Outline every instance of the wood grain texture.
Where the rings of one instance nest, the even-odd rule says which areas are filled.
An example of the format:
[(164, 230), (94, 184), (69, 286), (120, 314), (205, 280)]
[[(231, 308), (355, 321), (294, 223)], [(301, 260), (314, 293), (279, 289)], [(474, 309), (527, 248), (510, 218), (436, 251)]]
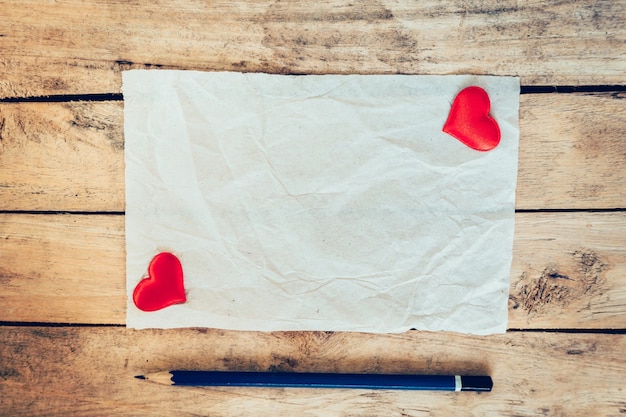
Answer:
[(626, 212), (612, 213), (519, 213), (516, 217), (516, 224), (509, 304), (509, 328), (626, 328), (626, 244)]
[[(395, 335), (317, 332), (256, 333), (201, 329), (132, 331), (121, 326), (75, 326), (71, 324), (122, 324), (125, 319), (124, 216), (111, 214), (37, 215), (20, 211), (120, 212), (124, 211), (123, 102), (0, 103), (0, 416), (233, 416), (260, 415), (283, 416), (626, 416), (626, 358), (626, 212), (572, 212), (568, 210), (626, 208), (626, 95), (617, 92), (582, 94), (530, 94), (520, 97), (520, 151), (517, 209), (569, 209), (563, 212), (525, 212), (517, 214), (509, 309), (509, 328), (525, 330), (487, 337), (413, 331)], [(306, 74), (348, 73), (469, 74), (519, 75), (523, 85), (623, 85), (626, 72), (626, 0), (583, 1), (381, 0), (348, 1), (246, 0), (0, 0), (0, 98), (121, 92), (121, 71), (134, 67)], [(441, 393), (386, 391), (166, 387), (137, 380), (133, 376), (172, 368), (263, 371), (492, 374), (495, 385), (492, 393)], [(575, 333), (563, 329), (598, 330), (606, 334)], [(70, 325), (37, 326), (38, 321)], [(529, 331), (544, 328), (555, 332)]]
[(622, 84), (626, 65), (626, 30), (623, 24), (626, 6), (623, 0), (553, 2), (508, 0), (496, 2), (447, 0), (443, 1), (373, 0), (354, 2), (343, 0), (327, 0), (315, 2), (230, 0), (120, 1), (92, 2), (83, 0), (47, 1), (2, 0), (0, 4), (0, 72), (0, 97), (17, 97), (62, 94), (120, 92), (120, 70), (127, 68), (173, 68), (281, 73), (387, 73), (520, 75), (524, 84)]
[[(0, 103), (0, 210), (107, 211), (124, 211), (124, 169), (123, 102), (70, 102), (66, 103)], [(521, 96), (520, 121), (520, 151), (516, 207), (520, 209), (562, 208), (573, 209), (626, 207), (626, 171), (622, 168), (626, 156), (626, 101), (623, 93), (596, 93), (592, 94), (538, 94)]]
[(93, 216), (0, 214), (0, 287), (1, 321), (81, 323), (124, 323), (126, 310), (124, 228), (124, 216)]
[[(4, 306), (1, 321), (121, 324), (125, 322), (126, 291), (125, 286), (124, 216), (103, 215), (46, 215), (0, 214), (0, 258), (4, 260), (0, 266), (0, 305)], [(626, 235), (626, 213), (521, 213), (516, 216), (516, 232), (511, 279), (509, 328), (626, 328), (626, 317), (623, 313), (626, 305), (626, 248), (623, 243)]]
[[(45, 415), (50, 416), (184, 416), (199, 415), (222, 416), (262, 415), (283, 416), (494, 416), (617, 416), (626, 411), (626, 393), (623, 389), (623, 376), (626, 371), (626, 336), (518, 332), (489, 337), (472, 337), (443, 333), (409, 332), (397, 335), (309, 332), (273, 333), (229, 332), (213, 330), (132, 331), (122, 328), (25, 328), (1, 327), (0, 333), (0, 387), (0, 409), (13, 416)], [(138, 380), (132, 376), (171, 368), (258, 371), (396, 373), (489, 373), (495, 381), (492, 393), (453, 393), (396, 391), (248, 388), (197, 388), (165, 386)]]
[(626, 208), (626, 170), (623, 165), (626, 158), (626, 93), (595, 93), (590, 94), (558, 94), (522, 95), (520, 99), (520, 139), (516, 204), (517, 209), (567, 208), (574, 209), (605, 208)]
[(0, 210), (33, 210), (124, 211), (124, 147), (122, 103), (71, 102), (67, 103), (0, 103)]

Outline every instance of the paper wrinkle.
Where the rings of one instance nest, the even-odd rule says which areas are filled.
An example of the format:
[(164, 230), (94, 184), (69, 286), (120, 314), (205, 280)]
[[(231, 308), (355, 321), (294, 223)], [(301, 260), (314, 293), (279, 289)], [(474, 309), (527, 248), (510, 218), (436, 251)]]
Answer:
[[(412, 328), (482, 334), (505, 332), (514, 222), (514, 204), (517, 169), (519, 80), (514, 77), (357, 75), (312, 76), (131, 70), (123, 73), (126, 175), (127, 325), (134, 328), (209, 327), (248, 330), (325, 330), (379, 332), (401, 332)], [(479, 85), (491, 95), (492, 113), (502, 132), (501, 144), (491, 152), (476, 152), (441, 131), (456, 93), (471, 85)], [(150, 259), (160, 251), (171, 251), (179, 257), (184, 268), (187, 302), (155, 312), (140, 312), (132, 302), (132, 291), (146, 273)]]

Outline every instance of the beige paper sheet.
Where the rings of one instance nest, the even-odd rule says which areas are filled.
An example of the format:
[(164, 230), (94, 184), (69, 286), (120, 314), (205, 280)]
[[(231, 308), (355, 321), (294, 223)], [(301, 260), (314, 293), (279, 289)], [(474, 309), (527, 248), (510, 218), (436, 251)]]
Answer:
[[(482, 334), (505, 332), (507, 323), (507, 305), (514, 225), (514, 206), (518, 149), (519, 79), (511, 77), (378, 75), (294, 76), (216, 72), (130, 70), (123, 73), (126, 178), (127, 326), (137, 328), (207, 327), (248, 330), (323, 330), (377, 332), (401, 332), (412, 328)], [(498, 147), (488, 152), (473, 151), (441, 130), (455, 95), (470, 84), (483, 87), (491, 98), (491, 114), (501, 127), (502, 139)], [(142, 312), (133, 305), (132, 290), (145, 275), (151, 258), (162, 250), (176, 254), (183, 264), (187, 302), (154, 312)]]

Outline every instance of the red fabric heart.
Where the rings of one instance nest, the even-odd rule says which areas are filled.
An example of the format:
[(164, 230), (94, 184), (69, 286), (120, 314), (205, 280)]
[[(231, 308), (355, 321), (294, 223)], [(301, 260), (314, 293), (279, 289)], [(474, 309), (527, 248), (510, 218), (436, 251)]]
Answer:
[(462, 90), (456, 97), (453, 103), (447, 120), (442, 130), (454, 137), (469, 147), (481, 151), (488, 151), (494, 148), (499, 144), (501, 136), (499, 127), (497, 123), (493, 118), (489, 116), (490, 106), (489, 96), (485, 90), (476, 86), (471, 86)]
[(133, 300), (136, 306), (141, 310), (146, 312), (159, 310), (174, 304), (184, 303), (186, 299), (184, 287), (182, 265), (176, 256), (170, 253), (164, 252), (156, 255), (152, 260), (148, 268), (148, 277), (140, 281), (135, 288), (133, 294)]

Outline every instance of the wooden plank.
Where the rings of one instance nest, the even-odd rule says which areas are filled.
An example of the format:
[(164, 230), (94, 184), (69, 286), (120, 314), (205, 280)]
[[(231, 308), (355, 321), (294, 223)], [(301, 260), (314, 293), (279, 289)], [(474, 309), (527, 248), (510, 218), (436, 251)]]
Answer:
[[(123, 102), (70, 102), (66, 103), (0, 103), (0, 210), (124, 211)], [(517, 209), (566, 208), (605, 208), (626, 207), (626, 171), (622, 168), (626, 156), (626, 141), (622, 133), (626, 130), (626, 101), (622, 93), (593, 94), (534, 94), (521, 96), (520, 127), (521, 132), (517, 200)]]
[[(88, 215), (46, 215), (0, 214), (0, 289), (1, 321), (124, 324), (125, 320), (126, 293), (125, 286), (124, 216)], [(511, 279), (509, 328), (626, 328), (626, 317), (623, 313), (626, 303), (626, 248), (624, 244), (626, 233), (626, 212), (611, 213), (519, 213), (516, 218), (516, 232)]]
[(520, 139), (516, 204), (517, 209), (563, 208), (626, 208), (626, 170), (623, 165), (626, 158), (626, 93), (609, 93), (604, 94), (567, 94), (523, 95), (520, 101)]
[(126, 308), (124, 233), (124, 216), (21, 215), (0, 214), (0, 277), (1, 321), (84, 323), (124, 323)]
[[(0, 335), (0, 406), (4, 413), (15, 416), (28, 415), (64, 416), (125, 416), (129, 415), (162, 416), (206, 415), (225, 416), (258, 415), (287, 416), (443, 416), (458, 415), (521, 416), (616, 416), (626, 412), (626, 393), (624, 389), (626, 335), (535, 333), (517, 332), (495, 337), (470, 337), (452, 334), (411, 332), (397, 335), (377, 335), (353, 333), (256, 333), (209, 330), (133, 331), (122, 328), (26, 328), (1, 327)], [(495, 382), (492, 393), (458, 393), (329, 389), (219, 388), (170, 387), (138, 380), (132, 376), (171, 368), (261, 371), (272, 370), (312, 372), (413, 373), (490, 373)]]
[(508, 0), (495, 3), (428, 0), (417, 3), (409, 0), (371, 0), (356, 2), (329, 0), (303, 3), (295, 0), (264, 2), (241, 0), (201, 2), (192, 0), (113, 2), (2, 0), (0, 4), (0, 19), (3, 23), (0, 35), (0, 97), (17, 97), (62, 94), (120, 92), (120, 71), (127, 68), (170, 68), (281, 73), (393, 73), (446, 74), (466, 73), (521, 76), (523, 84), (555, 85), (616, 84), (624, 82), (626, 46), (623, 41), (626, 36), (624, 21), (626, 2), (620, 1), (523, 2)]
[(124, 211), (124, 163), (123, 108), (120, 102), (72, 102), (68, 103), (6, 103), (0, 105), (0, 210), (61, 210), (94, 211)]
[(511, 287), (509, 299), (509, 328), (626, 328), (626, 244), (626, 212), (608, 213), (519, 213), (516, 217), (516, 225), (511, 276)]

